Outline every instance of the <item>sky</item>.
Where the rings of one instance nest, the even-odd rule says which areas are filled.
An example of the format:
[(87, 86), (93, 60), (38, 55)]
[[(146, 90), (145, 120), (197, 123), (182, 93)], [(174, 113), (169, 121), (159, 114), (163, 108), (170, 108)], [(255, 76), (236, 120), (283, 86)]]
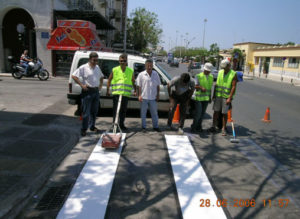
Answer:
[[(220, 49), (225, 49), (232, 48), (235, 43), (249, 42), (268, 43), (285, 43), (290, 41), (300, 45), (300, 0), (128, 0), (128, 17), (134, 9), (139, 7), (143, 8), (158, 15), (159, 24), (163, 31), (161, 39), (163, 48), (168, 51), (170, 47), (181, 46), (185, 46), (189, 42), (188, 48), (203, 46), (203, 36), (204, 38), (204, 47), (208, 49), (212, 43), (217, 43)], [(204, 25), (205, 27), (205, 36), (204, 33)], [(203, 21), (207, 18), (207, 22)]]

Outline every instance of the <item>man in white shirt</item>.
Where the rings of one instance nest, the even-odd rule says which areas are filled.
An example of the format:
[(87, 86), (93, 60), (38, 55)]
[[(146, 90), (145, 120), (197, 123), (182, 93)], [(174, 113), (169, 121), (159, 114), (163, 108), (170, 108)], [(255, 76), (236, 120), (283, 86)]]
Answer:
[(79, 67), (72, 75), (74, 81), (81, 86), (82, 90), (81, 98), (82, 104), (82, 118), (83, 118), (82, 122), (81, 135), (85, 137), (88, 127), (92, 131), (98, 132), (98, 130), (95, 126), (96, 117), (98, 112), (99, 104), (99, 89), (101, 90), (103, 84), (103, 80), (104, 76), (101, 70), (97, 64), (98, 60), (98, 54), (95, 52), (91, 52), (89, 56), (89, 62)]
[(159, 96), (160, 86), (161, 82), (158, 73), (155, 71), (153, 71), (153, 62), (151, 59), (147, 59), (145, 63), (145, 66), (146, 70), (140, 73), (137, 78), (136, 81), (138, 93), (138, 98), (141, 103), (141, 110), (142, 130), (145, 131), (146, 129), (146, 117), (148, 106), (149, 106), (150, 111), (152, 119), (153, 130), (159, 132), (160, 132), (160, 130), (158, 126), (158, 122), (157, 101), (159, 100)]

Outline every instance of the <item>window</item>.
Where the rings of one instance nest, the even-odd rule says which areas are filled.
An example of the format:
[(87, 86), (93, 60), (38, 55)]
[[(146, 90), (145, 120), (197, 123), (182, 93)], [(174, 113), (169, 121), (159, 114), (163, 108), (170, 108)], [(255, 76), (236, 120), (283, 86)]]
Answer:
[[(139, 63), (134, 63), (134, 74), (136, 79), (138, 75), (138, 74), (143, 71), (145, 70), (145, 64)], [(153, 70), (157, 72), (160, 78), (162, 86), (163, 85), (167, 85), (167, 82), (165, 80), (158, 72), (154, 67)]]
[(119, 61), (117, 60), (109, 60), (99, 59), (99, 63), (98, 64), (101, 70), (104, 75), (104, 78), (108, 78), (114, 67), (119, 66)]
[[(158, 74), (160, 78), (161, 84), (163, 85), (167, 85), (167, 83), (165, 79), (158, 73)], [(158, 72), (155, 68), (154, 71)]]
[(138, 75), (138, 74), (143, 71), (145, 70), (145, 64), (141, 63), (134, 63), (133, 68), (134, 66), (134, 75), (136, 79)]
[(298, 58), (291, 57), (290, 59), (289, 57), (288, 68), (298, 68), (299, 66), (299, 61), (300, 59)]
[[(99, 59), (98, 64), (101, 70), (104, 75), (104, 78), (108, 78), (111, 72), (112, 72), (112, 68), (113, 68), (119, 65), (119, 64), (118, 60), (111, 60)], [(83, 58), (79, 60), (77, 68), (84, 64), (85, 64), (90, 60), (87, 58)]]
[(284, 66), (284, 62), (282, 58), (280, 57), (274, 57), (273, 60), (273, 67), (283, 67)]

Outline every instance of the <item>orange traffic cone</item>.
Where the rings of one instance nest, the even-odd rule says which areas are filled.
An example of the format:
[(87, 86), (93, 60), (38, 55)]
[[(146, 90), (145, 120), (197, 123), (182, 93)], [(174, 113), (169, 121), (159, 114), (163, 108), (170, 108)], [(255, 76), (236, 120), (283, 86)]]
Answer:
[(271, 122), (270, 117), (270, 107), (267, 107), (264, 118), (261, 120), (266, 123), (270, 123)]
[(227, 115), (228, 117), (227, 122), (233, 122), (234, 120), (232, 118), (232, 109), (229, 109)]
[(176, 110), (173, 117), (172, 123), (174, 123), (178, 124), (180, 119), (180, 117), (179, 104), (177, 104)]

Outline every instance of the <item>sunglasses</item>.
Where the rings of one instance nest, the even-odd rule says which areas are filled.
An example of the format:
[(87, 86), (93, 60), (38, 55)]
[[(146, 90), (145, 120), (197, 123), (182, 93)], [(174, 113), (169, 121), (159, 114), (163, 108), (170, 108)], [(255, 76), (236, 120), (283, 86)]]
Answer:
[(126, 63), (128, 61), (126, 60), (119, 60), (120, 63)]
[(98, 62), (98, 59), (92, 59), (93, 62)]

